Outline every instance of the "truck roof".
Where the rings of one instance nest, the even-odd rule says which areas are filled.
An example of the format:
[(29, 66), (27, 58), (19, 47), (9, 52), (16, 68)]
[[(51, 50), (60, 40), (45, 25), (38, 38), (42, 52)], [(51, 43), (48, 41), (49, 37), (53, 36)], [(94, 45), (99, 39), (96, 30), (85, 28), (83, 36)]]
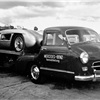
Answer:
[(60, 31), (61, 33), (65, 33), (66, 30), (75, 29), (85, 29), (92, 30), (92, 29), (84, 27), (76, 26), (59, 26), (55, 27), (50, 27), (45, 29), (44, 31)]

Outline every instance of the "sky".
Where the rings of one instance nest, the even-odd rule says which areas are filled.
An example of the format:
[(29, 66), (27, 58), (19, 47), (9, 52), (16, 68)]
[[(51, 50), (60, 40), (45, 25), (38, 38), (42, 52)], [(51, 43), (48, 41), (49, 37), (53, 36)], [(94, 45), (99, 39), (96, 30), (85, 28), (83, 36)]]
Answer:
[(0, 0), (0, 25), (8, 25), (19, 26), (30, 29), (34, 29), (35, 26), (37, 26), (39, 30), (43, 30), (48, 27), (55, 26), (79, 26), (88, 27), (93, 29), (99, 33), (100, 33), (100, 0)]

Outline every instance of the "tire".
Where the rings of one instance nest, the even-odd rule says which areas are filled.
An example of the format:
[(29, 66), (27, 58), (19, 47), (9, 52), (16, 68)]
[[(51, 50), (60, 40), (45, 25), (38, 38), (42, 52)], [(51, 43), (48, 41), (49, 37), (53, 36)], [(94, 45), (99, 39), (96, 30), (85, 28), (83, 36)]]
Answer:
[(17, 35), (14, 37), (13, 44), (13, 49), (18, 52), (22, 51), (24, 49), (25, 45), (24, 40), (22, 35)]
[(39, 66), (36, 64), (32, 65), (31, 65), (29, 73), (30, 78), (32, 82), (37, 84), (42, 83), (41, 71), (40, 70)]

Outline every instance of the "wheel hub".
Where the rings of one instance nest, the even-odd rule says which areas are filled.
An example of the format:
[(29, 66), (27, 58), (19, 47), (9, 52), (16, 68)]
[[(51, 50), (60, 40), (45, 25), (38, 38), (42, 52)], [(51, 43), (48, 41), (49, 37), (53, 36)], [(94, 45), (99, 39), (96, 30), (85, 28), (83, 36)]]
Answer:
[(37, 80), (39, 77), (40, 72), (38, 67), (36, 66), (32, 66), (31, 71), (31, 75), (33, 79)]

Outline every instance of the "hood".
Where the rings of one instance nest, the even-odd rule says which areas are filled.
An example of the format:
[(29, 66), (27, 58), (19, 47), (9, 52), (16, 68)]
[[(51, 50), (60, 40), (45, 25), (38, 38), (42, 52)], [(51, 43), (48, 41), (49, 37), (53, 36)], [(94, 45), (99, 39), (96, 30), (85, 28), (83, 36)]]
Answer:
[(75, 44), (71, 46), (73, 50), (77, 52), (79, 54), (83, 52), (84, 51), (88, 53), (89, 55), (90, 56), (94, 57), (92, 56), (99, 57), (100, 59), (100, 43), (99, 42), (97, 43), (90, 42), (87, 42), (83, 43)]

